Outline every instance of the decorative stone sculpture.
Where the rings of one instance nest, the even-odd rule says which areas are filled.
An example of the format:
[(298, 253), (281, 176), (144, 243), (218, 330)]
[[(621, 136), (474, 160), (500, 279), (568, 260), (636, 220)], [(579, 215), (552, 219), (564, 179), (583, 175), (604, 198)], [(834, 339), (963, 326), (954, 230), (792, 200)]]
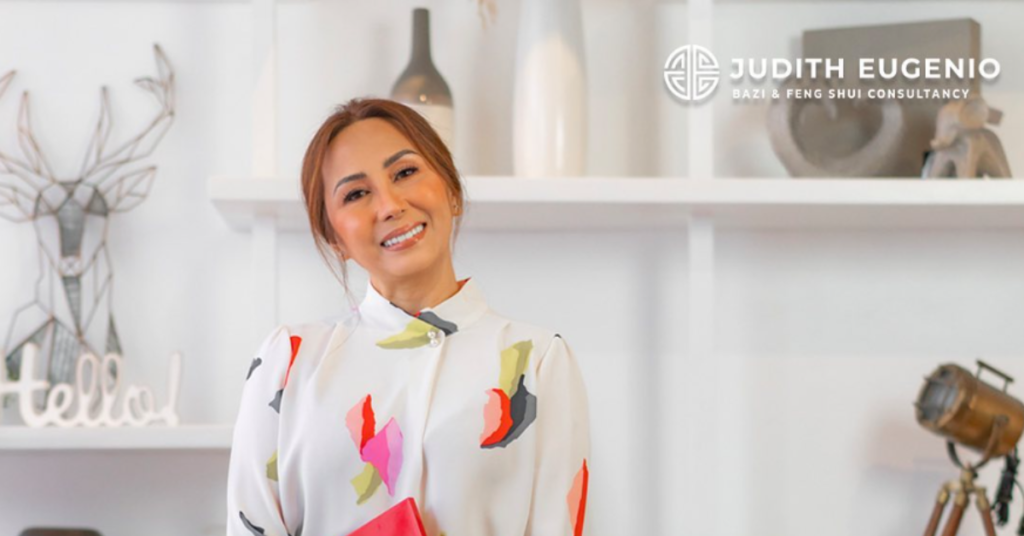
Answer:
[(805, 58), (826, 58), (843, 61), (842, 77), (811, 77), (806, 72), (803, 80), (789, 80), (779, 90), (783, 95), (788, 87), (819, 89), (822, 95), (816, 99), (776, 99), (769, 114), (768, 126), (773, 148), (790, 174), (796, 177), (919, 177), (935, 128), (935, 119), (943, 103), (942, 99), (915, 99), (887, 100), (852, 98), (829, 98), (829, 90), (862, 92), (866, 98), (870, 88), (916, 90), (957, 88), (976, 96), (981, 94), (980, 78), (906, 80), (900, 77), (893, 80), (862, 79), (859, 70), (860, 58), (881, 58), (900, 61), (912, 58), (965, 59), (980, 61), (981, 26), (971, 18), (808, 30), (803, 32), (800, 55)]
[[(793, 177), (855, 177), (894, 176), (901, 165), (905, 146), (906, 125), (903, 106), (895, 100), (888, 100), (881, 103), (829, 99), (827, 89), (823, 85), (820, 99), (776, 99), (770, 106), (767, 123), (773, 150)], [(808, 87), (791, 79), (782, 86), (782, 93), (789, 87)]]
[(937, 117), (935, 136), (931, 143), (933, 151), (927, 158), (922, 173), (922, 178), (980, 178), (985, 176), (995, 178), (1009, 178), (1011, 174), (1004, 150), (996, 134), (985, 127), (986, 123), (996, 125), (1001, 121), (1002, 112), (989, 107), (981, 97), (951, 102), (942, 107)]

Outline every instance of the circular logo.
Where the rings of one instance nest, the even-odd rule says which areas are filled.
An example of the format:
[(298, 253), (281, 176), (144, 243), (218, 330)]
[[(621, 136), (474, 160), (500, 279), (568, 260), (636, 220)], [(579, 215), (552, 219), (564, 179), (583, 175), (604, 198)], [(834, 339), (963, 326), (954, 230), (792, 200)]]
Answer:
[(678, 98), (685, 101), (699, 101), (710, 95), (717, 86), (719, 79), (719, 68), (717, 60), (713, 54), (707, 49), (697, 45), (685, 45), (673, 51), (666, 61), (664, 68), (664, 80), (670, 92)]

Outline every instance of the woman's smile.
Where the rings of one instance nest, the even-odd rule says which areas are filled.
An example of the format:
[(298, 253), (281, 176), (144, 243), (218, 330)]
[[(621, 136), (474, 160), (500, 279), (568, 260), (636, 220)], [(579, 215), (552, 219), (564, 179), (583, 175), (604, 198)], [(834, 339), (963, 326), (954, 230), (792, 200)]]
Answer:
[(396, 230), (389, 234), (381, 244), (384, 249), (390, 251), (398, 251), (410, 248), (419, 242), (423, 238), (426, 228), (426, 222), (421, 222), (411, 227), (407, 226)]

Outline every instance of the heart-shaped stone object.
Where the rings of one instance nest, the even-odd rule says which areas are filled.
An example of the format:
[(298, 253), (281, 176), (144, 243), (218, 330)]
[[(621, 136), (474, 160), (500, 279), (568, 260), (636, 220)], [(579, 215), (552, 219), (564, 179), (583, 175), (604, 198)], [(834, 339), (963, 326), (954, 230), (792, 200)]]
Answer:
[(824, 86), (812, 86), (789, 79), (780, 87), (780, 95), (786, 95), (787, 88), (814, 90), (819, 87), (821, 98), (777, 99), (772, 102), (768, 115), (768, 128), (773, 149), (793, 177), (859, 177), (898, 176), (900, 167), (906, 159), (905, 135), (906, 131), (903, 105), (894, 100), (874, 101), (849, 99), (835, 100), (828, 98), (828, 88)]

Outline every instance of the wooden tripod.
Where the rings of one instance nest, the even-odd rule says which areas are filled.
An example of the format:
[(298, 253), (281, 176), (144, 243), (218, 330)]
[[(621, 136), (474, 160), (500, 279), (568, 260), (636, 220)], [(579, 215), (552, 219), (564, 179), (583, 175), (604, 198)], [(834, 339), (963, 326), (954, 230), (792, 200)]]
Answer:
[(952, 495), (953, 497), (953, 507), (941, 536), (956, 536), (959, 526), (970, 499), (970, 494), (975, 494), (977, 508), (981, 516), (985, 531), (987, 536), (996, 536), (991, 511), (991, 506), (986, 496), (986, 488), (975, 485), (976, 473), (969, 464), (962, 468), (960, 479), (946, 482), (940, 489), (932, 515), (923, 536), (935, 536), (941, 518), (946, 505)]

